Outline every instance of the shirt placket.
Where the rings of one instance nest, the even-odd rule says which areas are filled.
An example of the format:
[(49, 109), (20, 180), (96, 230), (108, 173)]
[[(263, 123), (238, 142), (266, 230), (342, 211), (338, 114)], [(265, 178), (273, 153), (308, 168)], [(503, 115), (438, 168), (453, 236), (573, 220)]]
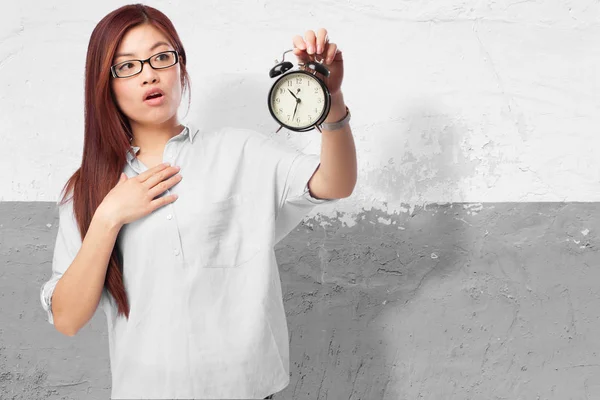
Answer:
[[(170, 252), (173, 256), (175, 266), (182, 268), (185, 267), (182, 242), (176, 216), (174, 204), (171, 202), (161, 207), (154, 211), (159, 214), (161, 218), (165, 218), (169, 221), (166, 225), (168, 231), (165, 239), (169, 241)], [(182, 135), (170, 139), (166, 144), (164, 149), (162, 163), (168, 162), (172, 165), (176, 165), (176, 161), (181, 149), (184, 144), (183, 140), (189, 140), (187, 135)], [(129, 164), (135, 172), (139, 174), (148, 169), (137, 158)], [(171, 189), (166, 189), (161, 196), (171, 195)]]
[[(175, 212), (174, 202), (171, 202), (161, 208), (165, 209), (164, 216), (168, 221), (167, 227), (169, 231), (167, 236), (172, 239), (170, 242), (171, 251), (174, 257), (175, 265), (181, 268), (185, 268), (182, 242), (179, 227), (177, 221), (177, 216)], [(175, 162), (183, 144), (181, 140), (169, 140), (166, 144), (163, 156), (163, 162), (167, 162), (173, 165), (177, 165)], [(171, 195), (171, 190), (167, 189), (164, 195)], [(180, 139), (187, 140), (187, 136), (183, 136), (182, 138), (177, 138)]]

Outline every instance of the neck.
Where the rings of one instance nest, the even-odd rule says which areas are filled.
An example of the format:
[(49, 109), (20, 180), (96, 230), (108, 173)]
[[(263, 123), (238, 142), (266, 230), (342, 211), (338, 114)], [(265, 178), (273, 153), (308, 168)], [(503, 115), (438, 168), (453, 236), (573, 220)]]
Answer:
[(140, 147), (141, 152), (143, 148), (144, 153), (162, 152), (168, 140), (177, 135), (184, 129), (184, 126), (178, 122), (176, 118), (173, 118), (160, 124), (141, 124), (132, 121), (131, 125), (133, 134), (133, 138), (131, 142), (132, 146)]

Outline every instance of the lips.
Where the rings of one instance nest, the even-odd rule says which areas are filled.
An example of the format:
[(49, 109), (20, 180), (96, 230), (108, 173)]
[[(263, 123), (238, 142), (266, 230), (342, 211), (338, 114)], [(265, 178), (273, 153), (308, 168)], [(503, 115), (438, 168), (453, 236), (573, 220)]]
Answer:
[(160, 89), (158, 88), (155, 88), (148, 90), (144, 95), (143, 99), (144, 101), (157, 98), (164, 96), (164, 92)]

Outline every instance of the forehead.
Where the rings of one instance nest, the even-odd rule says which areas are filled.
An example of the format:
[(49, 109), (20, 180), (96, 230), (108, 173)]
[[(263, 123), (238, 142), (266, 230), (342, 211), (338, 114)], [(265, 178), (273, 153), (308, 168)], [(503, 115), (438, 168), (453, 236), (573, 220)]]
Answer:
[[(142, 57), (146, 55), (151, 55), (152, 52), (157, 49), (161, 49), (172, 48), (167, 37), (154, 27), (148, 24), (144, 24), (130, 29), (126, 32), (118, 46), (115, 54), (115, 58), (131, 56)], [(161, 46), (154, 46), (158, 44)]]

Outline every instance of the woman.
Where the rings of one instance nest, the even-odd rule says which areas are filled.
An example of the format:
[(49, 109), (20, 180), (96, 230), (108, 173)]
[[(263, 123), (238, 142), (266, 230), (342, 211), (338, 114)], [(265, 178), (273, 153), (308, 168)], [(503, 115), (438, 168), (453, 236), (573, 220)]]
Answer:
[[(67, 182), (59, 206), (59, 225), (52, 264), (52, 277), (41, 287), (41, 301), (51, 324), (65, 335), (74, 336), (101, 306), (107, 317), (112, 385), (111, 398), (269, 398), (289, 384), (289, 358), (288, 335), (274, 245), (291, 231), (314, 206), (351, 195), (356, 179), (356, 158), (349, 124), (343, 122), (333, 131), (323, 127), (323, 159), (288, 148), (253, 130), (224, 127), (216, 131), (200, 131), (192, 122), (180, 123), (176, 114), (186, 87), (190, 90), (186, 52), (169, 18), (154, 8), (138, 4), (121, 7), (104, 17), (92, 32), (86, 60), (84, 149), (81, 166)], [(294, 53), (300, 61), (317, 56), (311, 47), (318, 47), (332, 73), (326, 82), (333, 94), (333, 104), (326, 122), (347, 121), (347, 111), (341, 95), (342, 57), (336, 46), (327, 41), (325, 29), (316, 34), (308, 30), (306, 41), (299, 36), (294, 37)]]

